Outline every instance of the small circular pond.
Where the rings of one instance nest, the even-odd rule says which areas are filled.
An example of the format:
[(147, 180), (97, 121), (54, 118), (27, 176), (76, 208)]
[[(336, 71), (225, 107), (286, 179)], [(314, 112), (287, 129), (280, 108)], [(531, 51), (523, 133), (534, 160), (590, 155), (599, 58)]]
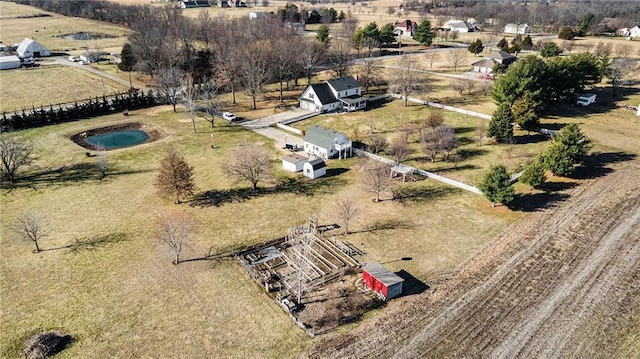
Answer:
[(100, 134), (89, 136), (85, 139), (88, 143), (99, 148), (110, 149), (114, 149), (133, 146), (146, 142), (150, 138), (148, 134), (141, 130), (125, 130), (110, 133)]
[(154, 127), (137, 123), (127, 123), (123, 124), (89, 130), (75, 135), (71, 139), (79, 145), (92, 150), (110, 150), (134, 146), (144, 143), (150, 142), (162, 137), (162, 133)]

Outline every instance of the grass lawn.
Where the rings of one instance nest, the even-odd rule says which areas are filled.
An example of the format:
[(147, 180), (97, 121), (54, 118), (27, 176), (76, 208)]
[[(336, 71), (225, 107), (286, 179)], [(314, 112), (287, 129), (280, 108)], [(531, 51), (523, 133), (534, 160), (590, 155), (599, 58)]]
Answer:
[[(126, 91), (129, 87), (107, 79), (102, 80), (100, 76), (81, 69), (53, 65), (55, 66), (43, 66), (20, 70), (0, 71), (0, 86), (2, 90), (0, 97), (0, 111), (18, 111), (24, 108), (28, 109), (32, 107), (48, 106), (52, 104), (64, 103), (91, 98), (100, 97), (104, 94), (109, 95)], [(48, 91), (44, 89), (51, 88), (55, 83), (55, 90)], [(103, 81), (104, 80), (104, 93), (103, 90)]]
[[(492, 209), (485, 199), (426, 180), (402, 185), (414, 195), (409, 200), (372, 203), (373, 196), (359, 185), (360, 159), (328, 162), (337, 175), (312, 182), (302, 179), (275, 192), (252, 195), (246, 183), (236, 185), (220, 171), (221, 165), (243, 141), (256, 141), (273, 149), (271, 141), (228, 123), (211, 129), (205, 121), (198, 122), (198, 133), (194, 135), (185, 112), (174, 113), (166, 106), (133, 112), (127, 119), (120, 114), (24, 131), (19, 134), (34, 142), (38, 161), (15, 190), (2, 190), (0, 230), (2, 313), (0, 331), (6, 334), (0, 342), (0, 357), (17, 357), (25, 337), (39, 329), (66, 329), (77, 341), (58, 357), (198, 357), (204, 354), (225, 357), (295, 357), (311, 341), (233, 260), (197, 260), (174, 266), (167, 250), (154, 239), (156, 219), (168, 211), (177, 210), (190, 214), (197, 221), (197, 230), (182, 258), (199, 258), (209, 253), (219, 253), (282, 236), (289, 227), (305, 222), (309, 216), (318, 216), (321, 223), (339, 223), (330, 205), (345, 194), (354, 197), (361, 211), (349, 227), (354, 233), (343, 239), (362, 247), (368, 255), (362, 260), (387, 262), (392, 270), (403, 269), (426, 283), (452, 272), (501, 230), (523, 214), (503, 208)], [(126, 121), (139, 121), (156, 126), (167, 134), (163, 139), (140, 146), (107, 152), (110, 175), (100, 181), (94, 158), (85, 156), (86, 150), (69, 141), (70, 136), (80, 131)], [(177, 205), (157, 197), (153, 186), (159, 161), (170, 147), (179, 151), (193, 167), (199, 192), (212, 191), (220, 200), (214, 205), (209, 202)], [(43, 253), (32, 254), (32, 243), (18, 241), (9, 228), (16, 215), (26, 210), (40, 211), (45, 217), (49, 235), (41, 243)], [(210, 149), (210, 133), (215, 133), (217, 150)], [(292, 177), (278, 169), (275, 177)], [(396, 261), (403, 257), (412, 257), (412, 261)]]

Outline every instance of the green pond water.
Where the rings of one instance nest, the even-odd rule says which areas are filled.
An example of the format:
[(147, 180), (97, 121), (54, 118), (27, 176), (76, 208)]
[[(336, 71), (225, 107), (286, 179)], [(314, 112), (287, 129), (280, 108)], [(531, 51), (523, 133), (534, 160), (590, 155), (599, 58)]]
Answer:
[(141, 130), (126, 130), (90, 136), (86, 138), (86, 141), (92, 145), (99, 146), (105, 149), (115, 149), (133, 146), (146, 142), (149, 138), (149, 135), (145, 132)]

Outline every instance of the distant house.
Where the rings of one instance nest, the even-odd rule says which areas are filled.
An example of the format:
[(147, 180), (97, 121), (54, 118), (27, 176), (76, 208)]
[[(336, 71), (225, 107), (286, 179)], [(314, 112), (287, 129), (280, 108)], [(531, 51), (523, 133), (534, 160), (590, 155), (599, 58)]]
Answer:
[(1, 56), (0, 59), (0, 70), (5, 70), (19, 68), (21, 67), (21, 63), (20, 58), (14, 55), (10, 56)]
[(305, 157), (294, 153), (281, 157), (282, 163), (283, 169), (284, 169), (290, 172), (295, 173), (303, 170), (303, 165), (309, 160)]
[(448, 20), (443, 26), (444, 29), (456, 32), (472, 32), (474, 31), (474, 27), (465, 21), (461, 20)]
[(527, 34), (531, 33), (531, 29), (529, 25), (527, 24), (515, 24), (511, 23), (504, 26), (504, 33), (517, 34)]
[(489, 74), (493, 72), (493, 69), (496, 64), (500, 64), (495, 59), (489, 58), (485, 58), (472, 64), (472, 71), (477, 72)]
[(305, 31), (305, 24), (301, 22), (285, 22), (284, 25), (284, 27), (292, 30), (295, 32), (302, 33)]
[(326, 163), (320, 158), (312, 158), (303, 164), (303, 172), (306, 177), (313, 179), (321, 177), (326, 175)]
[(362, 279), (364, 284), (372, 290), (380, 294), (385, 300), (394, 298), (399, 296), (402, 294), (402, 290), (404, 279), (389, 270), (381, 264), (373, 262), (375, 263), (370, 263), (362, 267)]
[(208, 0), (195, 0), (191, 1), (181, 1), (180, 5), (182, 9), (190, 8), (209, 7), (210, 7)]
[(640, 37), (640, 26), (637, 25), (635, 26), (629, 30), (629, 37), (633, 38), (637, 38)]
[(412, 38), (413, 33), (417, 27), (417, 23), (411, 20), (407, 19), (407, 20), (399, 22), (394, 23), (394, 32), (398, 37), (405, 38)]
[(625, 28), (621, 28), (615, 31), (617, 36), (630, 37), (631, 32), (631, 28), (623, 27)]
[(352, 77), (341, 78), (330, 80), (320, 84), (310, 84), (304, 91), (299, 99), (301, 108), (319, 112), (329, 112), (338, 110), (353, 111), (366, 108), (366, 100), (361, 94), (361, 85)]
[(335, 157), (344, 158), (351, 156), (352, 152), (352, 143), (345, 134), (318, 125), (314, 125), (305, 132), (304, 141), (304, 149), (310, 156), (314, 156), (326, 159)]
[(504, 51), (500, 50), (491, 53), (486, 56), (485, 57), (485, 58), (492, 59), (504, 66), (507, 66), (514, 62), (515, 62), (516, 58), (512, 55)]
[(48, 49), (47, 49), (41, 44), (32, 39), (26, 38), (18, 45), (16, 50), (18, 57), (22, 58), (37, 57), (46, 57), (51, 55)]
[(249, 18), (251, 19), (255, 19), (259, 18), (268, 17), (269, 16), (269, 12), (265, 11), (254, 11), (249, 13)]

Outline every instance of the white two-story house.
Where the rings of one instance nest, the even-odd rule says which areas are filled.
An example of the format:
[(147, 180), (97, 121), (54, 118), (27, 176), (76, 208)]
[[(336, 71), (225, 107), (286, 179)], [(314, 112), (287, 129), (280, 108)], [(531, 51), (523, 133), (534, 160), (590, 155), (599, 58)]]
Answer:
[(309, 85), (304, 91), (299, 99), (301, 108), (319, 112), (328, 112), (341, 110), (346, 111), (354, 111), (366, 108), (366, 99), (362, 96), (361, 89), (361, 85), (352, 77), (345, 77), (327, 81), (323, 83)]
[(325, 159), (337, 157), (341, 159), (349, 157), (352, 155), (352, 143), (344, 133), (333, 130), (317, 125), (313, 125), (305, 132), (304, 141), (304, 149), (310, 156), (314, 156)]

